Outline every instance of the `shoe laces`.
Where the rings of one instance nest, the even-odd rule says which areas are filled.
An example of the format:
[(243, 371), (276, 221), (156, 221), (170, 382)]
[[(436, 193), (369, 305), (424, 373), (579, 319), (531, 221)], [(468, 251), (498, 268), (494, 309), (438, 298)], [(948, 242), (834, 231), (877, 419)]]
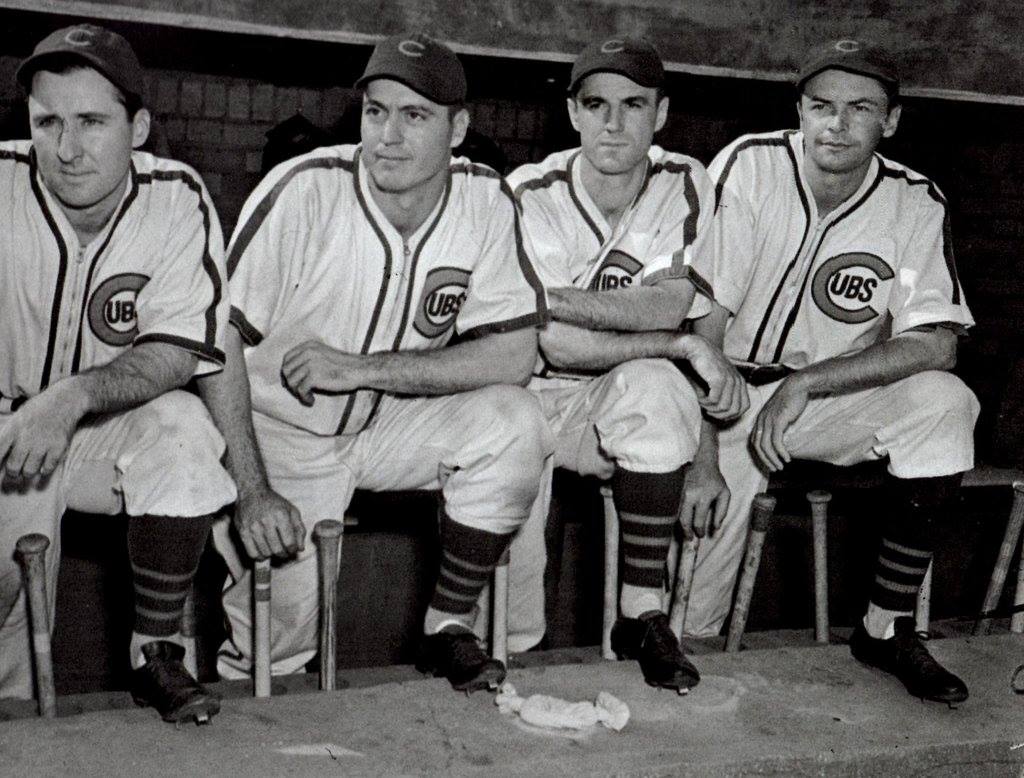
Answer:
[(478, 666), (486, 661), (486, 657), (479, 645), (474, 635), (466, 633), (448, 634), (448, 641), (450, 649), (452, 666), (461, 668)]
[(895, 642), (896, 654), (896, 660), (898, 664), (912, 664), (918, 666), (921, 670), (932, 671), (941, 668), (924, 645), (915, 632), (899, 635)]
[(668, 623), (667, 617), (663, 614), (658, 615), (646, 620), (647, 625), (644, 636), (640, 643), (641, 647), (660, 657), (664, 657), (681, 655), (679, 643)]

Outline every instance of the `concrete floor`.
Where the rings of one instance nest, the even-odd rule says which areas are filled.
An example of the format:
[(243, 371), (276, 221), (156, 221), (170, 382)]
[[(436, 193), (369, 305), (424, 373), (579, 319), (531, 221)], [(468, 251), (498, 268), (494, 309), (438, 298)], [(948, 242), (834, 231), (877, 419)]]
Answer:
[(311, 775), (609, 775), (624, 776), (845, 775), (1024, 776), (1024, 699), (1009, 688), (1012, 673), (1024, 660), (1024, 638), (1006, 634), (980, 638), (958, 637), (931, 641), (931, 652), (967, 681), (972, 697), (956, 709), (911, 698), (897, 682), (851, 660), (846, 646), (753, 648), (736, 654), (693, 652), (704, 679), (687, 697), (644, 686), (634, 662), (600, 662), (593, 648), (525, 657), (508, 675), (521, 694), (543, 693), (569, 700), (593, 700), (602, 689), (627, 702), (633, 717), (621, 733), (600, 729), (573, 734), (538, 730), (498, 712), (489, 693), (465, 696), (452, 691), (446, 681), (420, 678), (406, 666), (343, 674), (345, 690), (328, 693), (311, 692), (309, 675), (274, 680), (280, 694), (266, 701), (250, 698), (244, 684), (220, 685), (226, 697), (222, 712), (206, 727), (164, 725), (151, 710), (131, 708), (122, 692), (105, 697), (117, 708), (64, 716), (82, 707), (82, 699), (61, 698), (61, 716), (55, 720), (19, 719), (0, 723), (0, 760), (4, 774), (29, 776), (214, 775), (220, 776)]

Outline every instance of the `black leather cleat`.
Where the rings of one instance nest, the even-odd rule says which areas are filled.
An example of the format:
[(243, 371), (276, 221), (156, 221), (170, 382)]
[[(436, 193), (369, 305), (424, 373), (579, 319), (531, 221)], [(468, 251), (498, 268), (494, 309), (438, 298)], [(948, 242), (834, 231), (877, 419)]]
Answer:
[(929, 653), (916, 632), (914, 619), (905, 615), (894, 621), (895, 636), (888, 639), (877, 639), (870, 636), (862, 624), (858, 624), (849, 641), (851, 653), (860, 662), (875, 667), (893, 675), (903, 683), (910, 694), (923, 699), (951, 703), (962, 702), (968, 698), (968, 689), (961, 679), (944, 669)]
[(455, 690), (470, 692), (486, 689), (496, 690), (506, 677), (506, 669), (503, 663), (487, 656), (481, 648), (475, 635), (465, 627), (450, 626), (435, 634), (423, 637), (415, 667), (421, 672), (446, 677)]
[(178, 724), (193, 718), (196, 724), (206, 724), (220, 709), (220, 697), (207, 690), (194, 679), (182, 663), (186, 650), (181, 646), (161, 639), (144, 644), (141, 649), (146, 662), (131, 673), (131, 695), (138, 706), (153, 706), (164, 720)]
[(672, 689), (683, 695), (700, 682), (699, 672), (684, 654), (677, 639), (671, 629), (667, 615), (658, 611), (650, 611), (635, 619), (622, 617), (617, 620), (611, 631), (611, 647), (620, 660), (624, 658), (636, 659), (640, 665), (646, 682), (651, 686)]

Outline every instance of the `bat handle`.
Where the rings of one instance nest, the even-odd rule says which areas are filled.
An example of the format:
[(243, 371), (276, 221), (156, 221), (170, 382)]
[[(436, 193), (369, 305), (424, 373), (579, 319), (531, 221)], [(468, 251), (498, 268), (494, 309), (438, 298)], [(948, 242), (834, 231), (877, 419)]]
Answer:
[(764, 539), (776, 504), (776, 499), (768, 494), (760, 493), (754, 496), (752, 508), (751, 530), (740, 575), (738, 590), (730, 621), (730, 625), (726, 645), (726, 651), (733, 652), (738, 651), (746, 623), (760, 561)]
[(45, 553), (50, 544), (49, 538), (41, 534), (32, 533), (23, 536), (16, 542), (16, 554), (20, 564), (26, 590), (32, 635), (32, 652), (35, 664), (37, 696), (40, 715), (46, 718), (54, 718), (56, 709), (55, 692), (50, 635), (50, 621), (47, 603)]
[(336, 651), (337, 583), (339, 575), (341, 550), (344, 527), (343, 522), (328, 519), (317, 522), (313, 530), (312, 536), (317, 548), (320, 598), (320, 690), (334, 690), (336, 686)]
[(271, 697), (270, 619), (271, 597), (271, 564), (269, 559), (255, 560), (253, 574), (254, 624), (254, 696), (260, 698)]
[(823, 490), (814, 490), (805, 495), (811, 507), (812, 522), (815, 601), (815, 640), (819, 643), (829, 643), (828, 594), (827, 537), (828, 506), (832, 498), (831, 492)]

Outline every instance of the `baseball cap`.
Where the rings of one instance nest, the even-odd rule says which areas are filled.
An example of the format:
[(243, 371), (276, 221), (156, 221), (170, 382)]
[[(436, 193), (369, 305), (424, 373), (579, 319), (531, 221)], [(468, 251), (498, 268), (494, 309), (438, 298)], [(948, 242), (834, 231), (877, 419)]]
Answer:
[(664, 68), (659, 54), (652, 44), (642, 38), (612, 38), (591, 44), (580, 53), (572, 67), (570, 86), (570, 92), (575, 91), (582, 79), (595, 72), (613, 72), (623, 75), (641, 86), (648, 87), (663, 87), (665, 78)]
[(400, 82), (434, 102), (443, 105), (451, 105), (463, 102), (466, 98), (467, 87), (464, 69), (456, 54), (448, 47), (421, 33), (414, 33), (389, 37), (377, 45), (372, 53), (362, 76), (356, 81), (355, 86), (360, 89), (376, 78), (388, 78)]
[(833, 68), (874, 78), (897, 91), (899, 87), (899, 76), (895, 64), (887, 51), (879, 47), (862, 41), (851, 39), (843, 39), (830, 41), (811, 50), (804, 59), (799, 70), (796, 83), (799, 89), (809, 79), (822, 71)]
[(37, 44), (32, 54), (20, 64), (16, 72), (17, 81), (28, 91), (34, 74), (51, 60), (71, 56), (81, 59), (88, 65), (96, 69), (125, 93), (140, 97), (143, 81), (142, 68), (130, 44), (120, 35), (105, 28), (90, 24), (80, 24), (54, 31)]

